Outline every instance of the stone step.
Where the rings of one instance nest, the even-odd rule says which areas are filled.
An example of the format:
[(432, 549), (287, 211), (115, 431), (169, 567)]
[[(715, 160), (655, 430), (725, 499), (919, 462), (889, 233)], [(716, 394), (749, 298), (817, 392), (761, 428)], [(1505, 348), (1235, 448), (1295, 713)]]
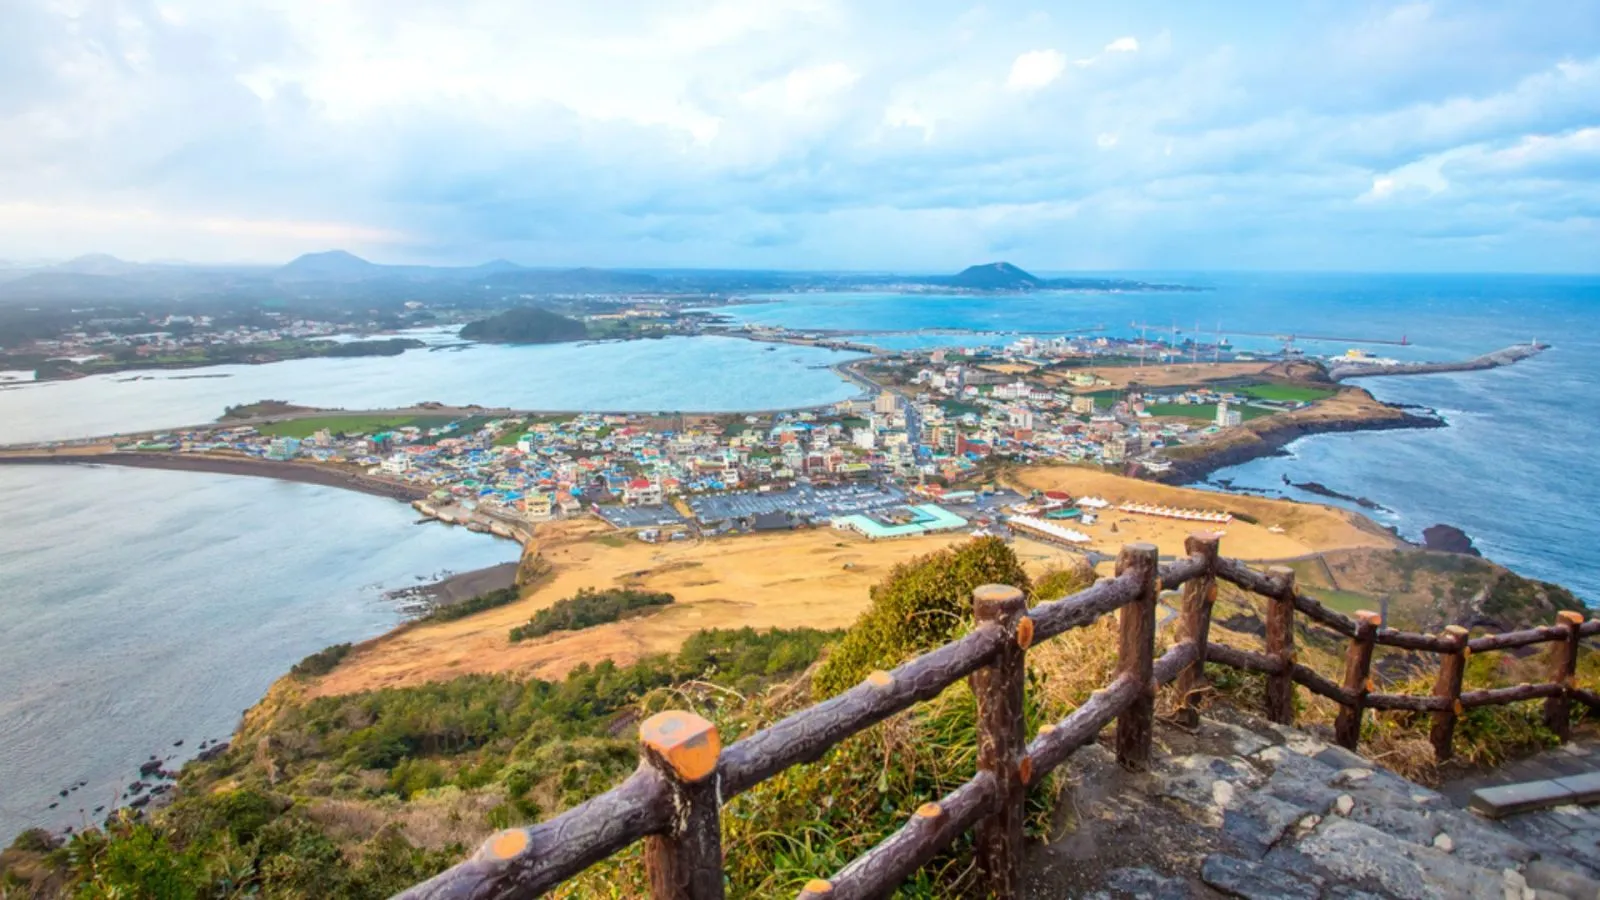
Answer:
[(1570, 804), (1582, 805), (1600, 802), (1600, 769), (1582, 774), (1477, 789), (1472, 792), (1469, 802), (1470, 809), (1488, 817), (1497, 819), (1516, 814)]

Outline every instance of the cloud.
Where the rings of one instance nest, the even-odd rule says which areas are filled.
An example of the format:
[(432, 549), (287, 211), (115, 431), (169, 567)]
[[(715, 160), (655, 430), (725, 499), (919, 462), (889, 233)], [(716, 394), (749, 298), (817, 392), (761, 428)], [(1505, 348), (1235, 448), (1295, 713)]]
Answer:
[[(69, 10), (54, 0), (14, 0), (0, 47), (0, 257), (68, 256), (94, 250), (142, 256), (272, 260), (337, 244), (395, 261), (465, 262), (500, 256), (534, 264), (946, 269), (1001, 249), (1035, 267), (1548, 267), (1592, 270), (1600, 181), (1600, 0), (1570, 0), (1534, 15), (1488, 0), (1428, 5), (1291, 3), (1279, 14), (1136, 6), (1045, 17), (1018, 0), (905, 8), (827, 0), (620, 0), (606, 4), (466, 0), (444, 7), (421, 0), (242, 0), (80, 5)], [(1482, 242), (1470, 256), (1440, 244), (1446, 234)]]
[(1047, 86), (1059, 78), (1065, 68), (1066, 62), (1065, 58), (1059, 51), (1046, 49), (1026, 52), (1015, 58), (1006, 83), (1011, 90), (1027, 91), (1036, 90)]

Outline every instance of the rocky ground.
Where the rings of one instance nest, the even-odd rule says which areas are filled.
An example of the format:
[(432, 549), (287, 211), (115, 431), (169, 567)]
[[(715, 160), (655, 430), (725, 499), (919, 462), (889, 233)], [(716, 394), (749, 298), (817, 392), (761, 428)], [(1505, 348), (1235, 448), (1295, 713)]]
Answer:
[[(1444, 794), (1406, 780), (1353, 753), (1325, 743), (1304, 732), (1242, 717), (1206, 720), (1194, 734), (1164, 725), (1158, 732), (1159, 751), (1153, 772), (1137, 775), (1121, 770), (1105, 747), (1088, 746), (1070, 761), (1066, 802), (1058, 804), (1057, 838), (1030, 851), (1024, 896), (1038, 900), (1062, 898), (1300, 898), (1304, 900), (1375, 900), (1379, 898), (1493, 898), (1497, 900), (1594, 900), (1600, 896), (1600, 809), (1569, 806), (1494, 822), (1461, 808)], [(1556, 751), (1567, 763), (1600, 768), (1600, 744), (1574, 744)]]

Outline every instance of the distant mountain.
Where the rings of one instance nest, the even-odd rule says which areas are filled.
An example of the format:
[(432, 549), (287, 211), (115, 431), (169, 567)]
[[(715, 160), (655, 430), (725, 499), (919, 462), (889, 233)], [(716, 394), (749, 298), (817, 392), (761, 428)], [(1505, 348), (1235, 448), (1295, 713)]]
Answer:
[(584, 322), (537, 307), (517, 307), (486, 319), (468, 323), (459, 333), (462, 340), (514, 344), (548, 343), (581, 340), (587, 337), (587, 327)]
[(84, 255), (49, 267), (44, 271), (72, 274), (104, 276), (119, 276), (137, 273), (145, 269), (141, 264), (125, 261), (107, 254), (96, 253)]
[(1001, 261), (970, 266), (948, 280), (951, 286), (974, 290), (1030, 290), (1045, 286), (1046, 280), (1037, 277), (1008, 262)]
[(333, 250), (324, 252), (304, 254), (276, 270), (275, 274), (279, 279), (310, 281), (345, 281), (376, 277), (383, 274), (385, 267), (368, 261), (343, 250)]
[(522, 271), (525, 267), (501, 258), (498, 258), (472, 267), (465, 271), (475, 274), (492, 274), (501, 272)]

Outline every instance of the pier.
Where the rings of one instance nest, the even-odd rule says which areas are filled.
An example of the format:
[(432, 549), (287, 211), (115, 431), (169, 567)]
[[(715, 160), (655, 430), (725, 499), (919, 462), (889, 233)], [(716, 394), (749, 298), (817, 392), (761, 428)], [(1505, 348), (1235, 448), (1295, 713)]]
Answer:
[(1328, 377), (1335, 381), (1359, 377), (1431, 374), (1483, 370), (1505, 366), (1530, 358), (1548, 349), (1551, 345), (1535, 341), (1527, 344), (1515, 345), (1467, 360), (1456, 362), (1391, 362), (1379, 363), (1357, 360), (1335, 360), (1328, 363)]

